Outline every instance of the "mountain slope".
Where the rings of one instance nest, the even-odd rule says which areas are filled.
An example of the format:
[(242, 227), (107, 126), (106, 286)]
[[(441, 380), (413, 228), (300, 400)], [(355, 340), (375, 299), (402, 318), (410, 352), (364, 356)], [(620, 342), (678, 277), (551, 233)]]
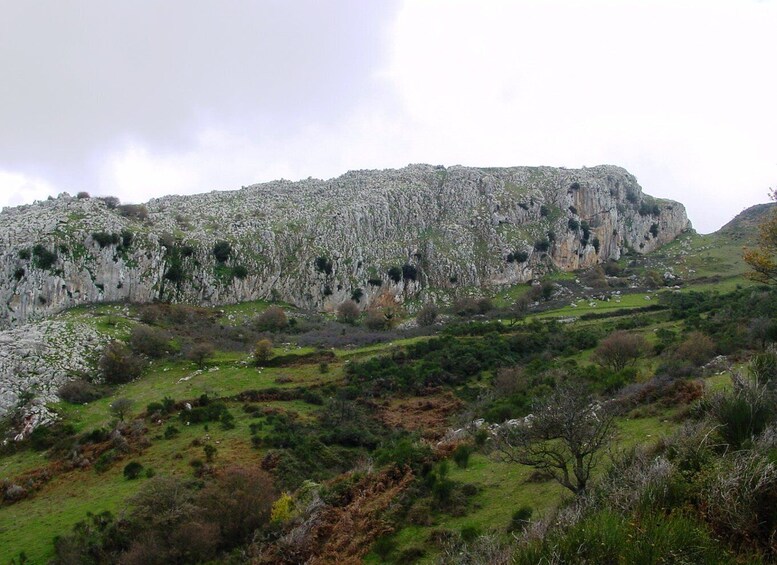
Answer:
[(306, 307), (329, 308), (362, 293), (364, 305), (386, 289), (400, 300), (425, 292), (464, 286), (493, 287), (529, 280), (553, 268), (572, 270), (619, 257), (626, 247), (644, 254), (673, 239), (690, 226), (682, 204), (645, 196), (635, 178), (621, 167), (603, 166), (577, 170), (542, 167), (479, 168), (414, 165), (398, 170), (350, 172), (331, 180), (276, 181), (233, 191), (154, 199), (144, 206), (118, 206), (103, 199), (78, 199), (63, 195), (54, 200), (5, 210), (0, 214), (0, 327), (41, 318), (74, 305), (107, 301), (149, 302), (158, 299), (214, 305), (269, 297)]

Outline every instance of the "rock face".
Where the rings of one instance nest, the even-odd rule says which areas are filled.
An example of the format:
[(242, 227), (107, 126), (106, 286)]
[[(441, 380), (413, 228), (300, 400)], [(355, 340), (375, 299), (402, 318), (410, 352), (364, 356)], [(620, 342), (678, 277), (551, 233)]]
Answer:
[(644, 254), (669, 241), (690, 227), (683, 205), (645, 196), (635, 178), (621, 167), (602, 166), (578, 170), (541, 167), (479, 168), (414, 165), (398, 170), (354, 171), (330, 180), (277, 181), (232, 191), (154, 199), (143, 206), (118, 206), (103, 199), (76, 199), (64, 194), (55, 199), (0, 212), (0, 327), (10, 327), (84, 303), (124, 301), (147, 302), (159, 299), (211, 305), (258, 299), (277, 299), (312, 308), (331, 308), (356, 293), (364, 306), (385, 289), (402, 299), (459, 287), (496, 287), (527, 281), (553, 268), (573, 270), (616, 258), (627, 248)]

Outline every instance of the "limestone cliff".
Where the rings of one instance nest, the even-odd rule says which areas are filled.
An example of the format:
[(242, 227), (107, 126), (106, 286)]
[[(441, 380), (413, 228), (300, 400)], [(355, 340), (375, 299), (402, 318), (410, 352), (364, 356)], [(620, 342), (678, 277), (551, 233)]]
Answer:
[(307, 307), (328, 308), (348, 298), (360, 288), (364, 305), (386, 288), (401, 298), (463, 286), (496, 287), (529, 280), (553, 268), (573, 270), (617, 257), (628, 247), (643, 254), (671, 240), (690, 226), (682, 204), (645, 196), (635, 178), (621, 167), (601, 166), (577, 170), (542, 167), (480, 168), (413, 165), (399, 170), (354, 171), (330, 180), (277, 181), (232, 191), (186, 196), (166, 196), (134, 208), (95, 198), (78, 199), (64, 195), (52, 200), (4, 210), (0, 214), (0, 328), (43, 317), (72, 306), (95, 302), (171, 300), (213, 305), (268, 297)]

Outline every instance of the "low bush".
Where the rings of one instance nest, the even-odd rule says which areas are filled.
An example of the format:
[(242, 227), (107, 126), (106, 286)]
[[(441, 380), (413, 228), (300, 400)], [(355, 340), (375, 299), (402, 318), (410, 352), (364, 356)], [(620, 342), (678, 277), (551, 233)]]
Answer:
[(64, 384), (58, 389), (57, 394), (60, 398), (68, 402), (76, 404), (84, 404), (100, 398), (104, 395), (97, 386), (83, 379), (75, 379)]
[(143, 465), (136, 461), (132, 461), (125, 466), (123, 470), (123, 474), (126, 480), (133, 480), (138, 478), (144, 469)]

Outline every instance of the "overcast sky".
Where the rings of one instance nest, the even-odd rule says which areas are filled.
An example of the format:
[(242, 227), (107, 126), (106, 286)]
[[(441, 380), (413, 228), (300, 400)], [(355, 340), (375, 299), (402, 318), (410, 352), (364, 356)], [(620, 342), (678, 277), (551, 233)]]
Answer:
[(467, 1), (113, 0), (0, 0), (0, 206), (26, 203), (65, 191), (117, 196), (126, 202), (140, 202), (156, 196), (228, 189), (278, 178), (334, 177), (350, 169), (402, 167), (409, 163), (482, 166), (546, 165), (572, 167), (616, 164), (634, 173), (647, 193), (683, 201), (696, 228), (703, 233), (715, 230), (748, 205), (766, 201), (769, 188), (777, 186), (777, 0), (629, 1)]

